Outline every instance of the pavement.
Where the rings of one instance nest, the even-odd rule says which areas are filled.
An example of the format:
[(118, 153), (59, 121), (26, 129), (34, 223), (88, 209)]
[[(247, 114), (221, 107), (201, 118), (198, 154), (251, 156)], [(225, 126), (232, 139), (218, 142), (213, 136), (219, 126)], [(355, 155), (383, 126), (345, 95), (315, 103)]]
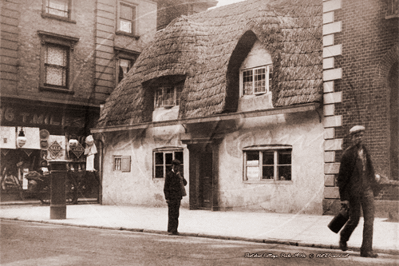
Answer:
[[(181, 236), (205, 237), (232, 240), (240, 240), (264, 243), (284, 244), (298, 246), (334, 249), (338, 249), (339, 234), (332, 233), (327, 226), (333, 217), (329, 215), (314, 215), (254, 212), (192, 210), (180, 208), (179, 231)], [(14, 204), (0, 204), (0, 219), (6, 219), (73, 226), (134, 231), (138, 232), (166, 234), (168, 212), (167, 207), (113, 206), (109, 205), (89, 204), (67, 205), (67, 219), (50, 219), (50, 205), (26, 204), (22, 205)], [(373, 246), (375, 252), (388, 254), (399, 255), (399, 222), (391, 222), (386, 218), (375, 218)], [(348, 242), (349, 251), (359, 251), (362, 239), (363, 220), (362, 218)]]

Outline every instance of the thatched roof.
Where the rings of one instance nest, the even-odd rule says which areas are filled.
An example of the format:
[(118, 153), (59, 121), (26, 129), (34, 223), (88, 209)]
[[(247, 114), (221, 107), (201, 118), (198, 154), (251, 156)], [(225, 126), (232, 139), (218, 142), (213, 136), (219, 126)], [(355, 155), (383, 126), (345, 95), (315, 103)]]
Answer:
[(186, 77), (180, 105), (179, 118), (203, 117), (236, 110), (238, 99), (238, 68), (249, 52), (255, 40), (259, 40), (270, 53), (273, 61), (272, 93), (274, 107), (278, 107), (318, 102), (322, 101), (322, 0), (248, 0), (246, 1), (175, 19), (162, 31), (158, 32), (153, 42), (143, 51), (125, 79), (117, 87), (107, 100), (100, 117), (99, 127), (115, 125), (131, 125), (151, 121), (153, 108), (153, 94), (144, 84), (156, 78), (172, 75), (182, 75)]

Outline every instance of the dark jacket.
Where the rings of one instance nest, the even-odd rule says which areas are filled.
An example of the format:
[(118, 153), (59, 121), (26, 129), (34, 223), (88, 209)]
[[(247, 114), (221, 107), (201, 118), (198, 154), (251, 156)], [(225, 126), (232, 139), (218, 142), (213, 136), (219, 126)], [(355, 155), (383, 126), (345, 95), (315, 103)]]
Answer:
[[(362, 186), (362, 182), (360, 174), (361, 170), (357, 164), (358, 154), (358, 150), (356, 146), (351, 146), (346, 150), (342, 156), (339, 172), (337, 180), (340, 196), (341, 201), (349, 200), (351, 196), (357, 195), (364, 189)], [(375, 194), (378, 185), (375, 179), (375, 174), (371, 159), (367, 149), (363, 146), (364, 153), (366, 157), (366, 171), (365, 173), (368, 183)]]
[[(165, 180), (164, 189), (165, 199), (168, 200), (182, 199), (182, 194), (179, 174), (177, 174), (173, 171), (169, 171), (166, 176)], [(186, 185), (187, 181), (183, 178), (183, 184)]]

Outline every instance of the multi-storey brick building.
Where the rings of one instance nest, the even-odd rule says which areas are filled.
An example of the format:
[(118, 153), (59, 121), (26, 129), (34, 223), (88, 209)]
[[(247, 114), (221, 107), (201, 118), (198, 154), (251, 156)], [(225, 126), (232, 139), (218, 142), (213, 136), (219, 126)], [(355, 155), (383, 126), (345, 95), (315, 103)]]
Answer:
[[(22, 171), (36, 170), (49, 160), (67, 158), (82, 162), (84, 168), (84, 157), (83, 153), (84, 139), (90, 133), (88, 129), (95, 125), (101, 105), (131, 67), (144, 46), (151, 40), (156, 31), (157, 17), (157, 3), (150, 0), (87, 0), (83, 1), (69, 0), (1, 0), (1, 42), (0, 46), (1, 60), (1, 107), (0, 111), (1, 131), (1, 163), (2, 189), (6, 189), (9, 180), (5, 180), (5, 175), (14, 175), (20, 181), (27, 183), (22, 176)], [(68, 139), (77, 137), (82, 146), (72, 154), (68, 154)], [(26, 144), (20, 147), (15, 140), (21, 130), (27, 138)]]
[[(392, 0), (330, 0), (323, 2), (323, 41), (324, 49), (323, 56), (324, 78), (325, 158), (325, 193), (324, 210), (328, 211), (339, 196), (335, 179), (338, 172), (340, 159), (343, 151), (350, 145), (349, 130), (354, 125), (361, 124), (366, 127), (366, 144), (371, 154), (376, 172), (394, 180), (398, 180), (398, 89), (399, 34), (398, 25), (398, 0)], [(394, 189), (388, 189), (392, 195), (381, 195), (382, 199), (394, 199)], [(382, 205), (386, 206), (393, 203), (386, 201)], [(378, 211), (386, 209), (381, 207)], [(392, 207), (397, 209), (397, 204)]]

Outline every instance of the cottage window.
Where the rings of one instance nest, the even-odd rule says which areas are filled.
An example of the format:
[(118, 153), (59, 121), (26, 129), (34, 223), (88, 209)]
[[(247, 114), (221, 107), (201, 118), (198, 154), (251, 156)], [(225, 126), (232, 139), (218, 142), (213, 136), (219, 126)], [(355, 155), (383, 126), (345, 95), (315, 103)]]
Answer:
[(157, 179), (161, 178), (165, 178), (168, 171), (170, 171), (172, 164), (172, 160), (176, 159), (180, 161), (181, 163), (181, 172), (184, 168), (183, 167), (183, 150), (180, 148), (176, 149), (162, 149), (154, 150), (153, 155), (153, 177)]
[(136, 35), (136, 7), (132, 5), (125, 3), (120, 2), (119, 4), (118, 15), (118, 23), (117, 27), (118, 31), (117, 32), (119, 33), (131, 35), (133, 36)]
[(180, 104), (180, 100), (182, 89), (183, 91), (184, 82), (181, 82), (174, 85), (162, 85), (155, 89), (155, 91), (154, 104), (155, 108), (164, 107), (170, 107), (177, 106)]
[(129, 172), (130, 172), (131, 161), (131, 157), (129, 156), (125, 156), (115, 155), (114, 158), (114, 171)]
[(291, 180), (292, 158), (292, 149), (285, 146), (280, 147), (275, 147), (263, 148), (253, 147), (244, 150), (244, 181), (260, 181), (264, 180), (287, 181)]
[(79, 39), (77, 38), (66, 36), (40, 31), (37, 32), (41, 38), (42, 43), (40, 73), (40, 89), (45, 90), (50, 90), (69, 93), (73, 93), (70, 83), (72, 79), (72, 69), (71, 62), (73, 62), (73, 50), (74, 46)]
[(269, 92), (269, 88), (271, 87), (271, 78), (272, 68), (270, 64), (266, 66), (259, 67), (248, 69), (242, 69), (240, 73), (241, 87), (242, 88), (241, 92), (243, 96), (248, 95), (252, 95), (263, 94)]

